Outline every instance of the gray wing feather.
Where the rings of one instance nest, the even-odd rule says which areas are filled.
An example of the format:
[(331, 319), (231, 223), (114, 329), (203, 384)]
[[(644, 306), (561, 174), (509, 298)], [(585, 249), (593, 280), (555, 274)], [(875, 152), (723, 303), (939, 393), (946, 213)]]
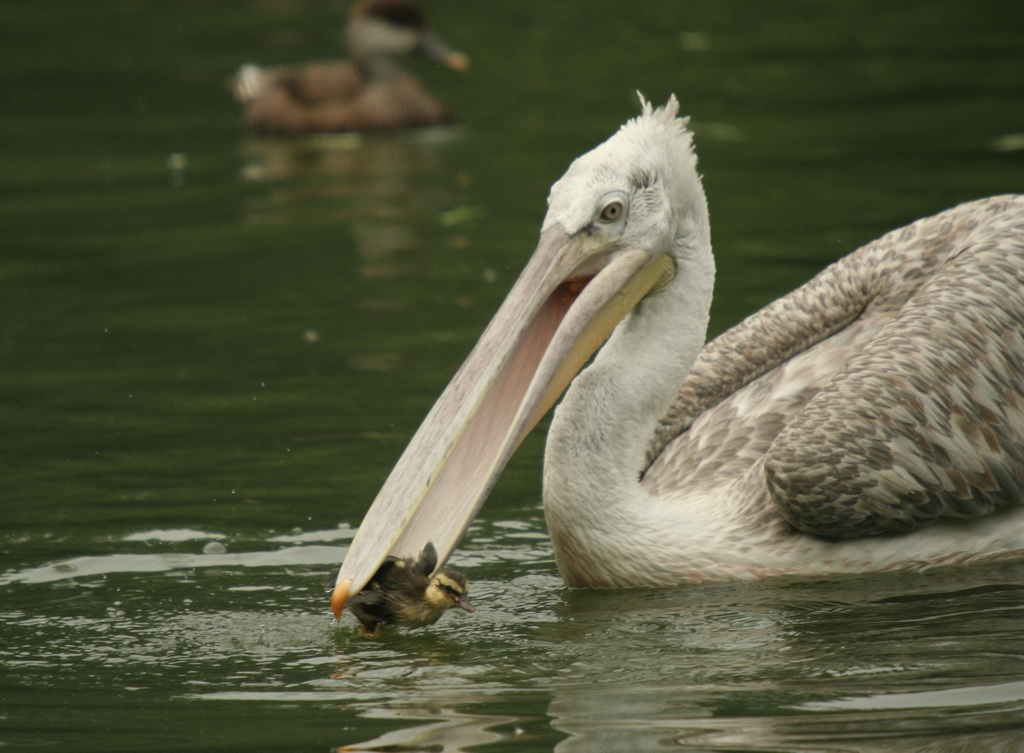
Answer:
[(941, 516), (977, 516), (1024, 501), (1024, 198), (1003, 196), (966, 204), (891, 233), (839, 261), (797, 291), (770, 305), (709, 344), (660, 427), (650, 453), (646, 484), (653, 489), (739, 479), (768, 493), (752, 493), (800, 530), (828, 537), (849, 537), (908, 530)]

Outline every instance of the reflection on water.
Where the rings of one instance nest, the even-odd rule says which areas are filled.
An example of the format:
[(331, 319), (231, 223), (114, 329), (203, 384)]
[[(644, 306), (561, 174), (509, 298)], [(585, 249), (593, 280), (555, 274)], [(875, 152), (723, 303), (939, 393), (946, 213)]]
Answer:
[[(242, 150), (245, 161), (240, 173), (246, 182), (267, 187), (264, 194), (248, 200), (246, 221), (284, 224), (343, 221), (360, 257), (359, 275), (368, 279), (390, 279), (402, 273), (398, 260), (407, 252), (426, 246), (414, 223), (428, 217), (449, 225), (474, 216), (480, 211), (470, 206), (454, 206), (450, 188), (446, 186), (442, 171), (444, 146), (461, 137), (461, 128), (449, 125), (392, 136), (368, 136), (360, 134), (327, 134), (299, 139), (245, 139)], [(459, 173), (458, 180), (463, 183), (471, 180), (467, 173)], [(453, 241), (465, 246), (465, 239)]]
[[(320, 717), (333, 712), (349, 720), (347, 731), (326, 727), (323, 738), (336, 750), (470, 750), (483, 744), (514, 750), (602, 751), (641, 750), (747, 751), (1009, 751), (1024, 740), (1024, 692), (1018, 630), (1024, 606), (1021, 566), (940, 571), (921, 575), (724, 585), (616, 593), (567, 591), (554, 573), (540, 516), (526, 513), (525, 520), (477, 524), (455, 563), (472, 577), (477, 614), (448, 616), (434, 629), (389, 634), (375, 641), (358, 638), (353, 624), (333, 627), (319, 582), (343, 549), (314, 542), (351, 537), (351, 530), (294, 532), (245, 553), (220, 555), (140, 553), (72, 560), (5, 576), (9, 602), (0, 619), (5, 638), (2, 662), (13, 681), (47, 677), (84, 688), (96, 676), (142, 687), (172, 682), (195, 704), (258, 707), (261, 714), (297, 708)], [(172, 530), (124, 536), (130, 546), (197, 546), (202, 537)], [(59, 624), (40, 619), (31, 604), (47, 591), (67, 617)], [(69, 661), (78, 668), (73, 678), (62, 673)], [(54, 592), (53, 570), (64, 585)]]
[(71, 578), (79, 578), (121, 572), (165, 572), (171, 570), (236, 566), (251, 567), (278, 567), (290, 565), (322, 564), (326, 567), (340, 562), (347, 550), (337, 547), (300, 546), (277, 550), (272, 552), (228, 554), (204, 552), (200, 554), (172, 553), (160, 554), (122, 554), (74, 558), (70, 560), (0, 576), (0, 585), (16, 582), (42, 583)]
[[(798, 583), (700, 589), (629, 595), (616, 606), (629, 614), (626, 618), (598, 617), (590, 623), (574, 608), (574, 623), (582, 629), (563, 637), (574, 646), (575, 659), (553, 688), (553, 725), (570, 736), (558, 750), (614, 751), (638, 745), (639, 749), (873, 751), (972, 750), (979, 730), (1002, 730), (978, 741), (979, 750), (1011, 750), (1024, 739), (1024, 687), (1019, 680), (1022, 662), (1015, 654), (1015, 627), (1024, 609), (1024, 588), (1005, 584), (1021, 578), (1019, 568), (967, 575), (950, 572), (912, 579), (857, 579), (824, 583)], [(601, 608), (588, 594), (582, 602)]]
[[(1018, 628), (1024, 607), (1024, 570), (1015, 566), (828, 581), (791, 581), (607, 593), (567, 591), (555, 573), (537, 509), (513, 521), (477, 522), (453, 564), (470, 575), (478, 612), (447, 616), (434, 628), (362, 640), (350, 621), (336, 627), (328, 617), (322, 579), (344, 549), (316, 542), (350, 539), (351, 529), (293, 532), (259, 543), (224, 540), (228, 553), (209, 556), (198, 551), (208, 533), (174, 529), (137, 532), (120, 538), (121, 554), (76, 559), (5, 574), (6, 606), (0, 613), (1, 659), (10, 682), (87, 689), (96, 682), (145, 688), (172, 685), (195, 704), (234, 710), (256, 707), (262, 715), (297, 714), (319, 724), (315, 738), (337, 750), (470, 750), (484, 744), (512, 750), (604, 751), (669, 749), (711, 751), (1003, 751), (1024, 740), (1024, 690)], [(42, 598), (64, 619), (41, 619), (36, 605)], [(328, 721), (334, 715), (347, 720), (344, 731)], [(139, 552), (140, 547), (170, 548), (177, 552)]]
[[(501, 742), (508, 737), (492, 730), (499, 725), (514, 725), (515, 720), (510, 717), (465, 715), (454, 709), (406, 709), (401, 711), (379, 711), (372, 714), (375, 718), (400, 720), (433, 719), (437, 720), (389, 732), (372, 740), (340, 747), (337, 752), (347, 751), (426, 750), (454, 753), (468, 752), (472, 747)], [(511, 737), (522, 735), (522, 730), (516, 727)]]

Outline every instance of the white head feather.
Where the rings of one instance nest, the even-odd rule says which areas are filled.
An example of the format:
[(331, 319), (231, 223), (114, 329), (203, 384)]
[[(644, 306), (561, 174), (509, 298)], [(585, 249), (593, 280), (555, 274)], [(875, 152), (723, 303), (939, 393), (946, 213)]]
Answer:
[(626, 222), (618, 229), (620, 243), (653, 251), (664, 251), (678, 235), (679, 223), (697, 206), (706, 214), (704, 195), (696, 168), (697, 158), (693, 151), (692, 134), (687, 128), (688, 118), (678, 117), (679, 103), (673, 94), (663, 107), (655, 108), (640, 95), (642, 113), (625, 123), (611, 138), (575, 160), (550, 191), (544, 229), (557, 223), (569, 234), (575, 234), (588, 227), (606, 203), (616, 196), (626, 201)]

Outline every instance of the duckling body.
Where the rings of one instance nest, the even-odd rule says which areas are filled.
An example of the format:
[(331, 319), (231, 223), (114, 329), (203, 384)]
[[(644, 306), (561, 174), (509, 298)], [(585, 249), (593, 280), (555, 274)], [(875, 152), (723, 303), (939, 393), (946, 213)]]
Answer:
[(468, 581), (462, 573), (446, 568), (434, 573), (438, 559), (434, 545), (428, 542), (417, 559), (390, 556), (384, 561), (366, 587), (358, 594), (350, 598), (347, 603), (352, 613), (360, 623), (360, 633), (365, 637), (374, 637), (391, 627), (419, 628), (434, 624), (448, 609), (456, 607), (472, 613), (476, 608), (467, 600)]
[(244, 104), (246, 125), (254, 132), (284, 134), (388, 130), (449, 123), (454, 120), (450, 110), (430, 94), (416, 78), (398, 67), (396, 57), (421, 54), (460, 72), (468, 67), (468, 58), (450, 48), (427, 29), (422, 13), (412, 0), (365, 0), (353, 7), (346, 33), (352, 61), (332, 61), (291, 67), (265, 68), (252, 64), (243, 65), (236, 76), (234, 85), (235, 97)]

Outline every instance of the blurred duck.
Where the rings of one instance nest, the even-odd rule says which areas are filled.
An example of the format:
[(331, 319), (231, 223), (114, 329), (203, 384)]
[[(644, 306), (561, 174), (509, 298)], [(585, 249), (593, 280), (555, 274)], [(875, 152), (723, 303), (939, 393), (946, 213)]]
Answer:
[(244, 105), (247, 126), (254, 132), (284, 134), (390, 130), (450, 123), (454, 118), (447, 107), (431, 96), (417, 79), (400, 68), (395, 59), (403, 55), (421, 55), (437, 61), (456, 71), (465, 71), (469, 65), (468, 57), (453, 50), (426, 28), (424, 17), (418, 6), (410, 0), (362, 0), (351, 9), (345, 35), (352, 61), (327, 62), (291, 67), (263, 68), (254, 64), (242, 65), (234, 80), (234, 97)]
[[(463, 574), (448, 568), (433, 574), (438, 562), (438, 555), (432, 543), (428, 541), (418, 558), (387, 557), (363, 590), (347, 601), (347, 605), (360, 624), (360, 634), (365, 637), (377, 637), (390, 627), (418, 628), (434, 624), (448, 609), (456, 607), (472, 613), (476, 609), (467, 599), (468, 581)], [(328, 585), (334, 586), (333, 576)], [(335, 615), (340, 618), (340, 607)]]

